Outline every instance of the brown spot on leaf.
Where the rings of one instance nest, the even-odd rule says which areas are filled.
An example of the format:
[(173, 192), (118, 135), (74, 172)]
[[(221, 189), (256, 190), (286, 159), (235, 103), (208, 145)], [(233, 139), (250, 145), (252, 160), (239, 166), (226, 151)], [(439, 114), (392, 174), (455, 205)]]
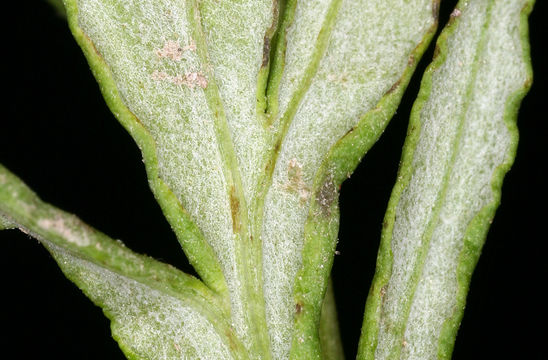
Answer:
[(432, 3), (432, 16), (437, 22), (439, 15), (439, 5), (440, 0), (434, 0)]
[(281, 142), (282, 141), (278, 140), (275, 145), (274, 148), (274, 152), (277, 153), (279, 152), (281, 146)]
[(413, 125), (409, 127), (408, 130), (407, 135), (411, 135), (414, 131), (415, 133), (416, 128), (416, 127), (417, 126)]
[(240, 231), (241, 226), (240, 219), (240, 205), (239, 200), (236, 195), (236, 191), (234, 186), (232, 186), (230, 192), (230, 204), (231, 212), (233, 227), (233, 232), (235, 233), (239, 233)]
[(226, 329), (225, 334), (229, 341), (229, 346), (232, 351), (238, 350), (237, 349), (238, 347), (236, 343), (234, 338), (234, 334), (231, 331), (227, 330)]
[(84, 34), (85, 39), (86, 39), (91, 46), (92, 50), (103, 60), (102, 56), (91, 39), (87, 34)]
[(295, 311), (297, 315), (301, 314), (303, 309), (303, 305), (299, 302), (297, 302), (295, 306)]
[(316, 195), (316, 200), (318, 204), (322, 214), (325, 216), (331, 216), (331, 207), (333, 202), (337, 197), (337, 190), (332, 178), (333, 177), (328, 176), (324, 181)]
[(345, 137), (351, 133), (357, 128), (355, 126), (353, 127), (347, 131), (343, 137)]
[(156, 55), (160, 58), (168, 58), (174, 61), (178, 61), (182, 59), (183, 50), (180, 45), (178, 40), (169, 40), (164, 43), (163, 48), (156, 50)]
[(436, 59), (439, 55), (441, 50), (440, 49), (437, 43), (435, 46), (433, 57), (433, 59)]
[(302, 165), (297, 161), (298, 160), (294, 158), (289, 161), (287, 169), (288, 181), (283, 187), (285, 190), (297, 193), (299, 196), (300, 201), (304, 203), (308, 200), (310, 192), (308, 187), (303, 180)]
[(414, 54), (413, 54), (409, 56), (408, 61), (408, 66), (412, 66), (415, 62), (416, 60)]
[(398, 87), (400, 85), (401, 79), (398, 79), (385, 94), (386, 95), (387, 95), (395, 91)]
[(455, 18), (461, 15), (461, 11), (457, 8), (455, 8), (450, 15), (450, 17)]
[(270, 39), (269, 37), (265, 35), (264, 39), (263, 52), (262, 62), (261, 67), (265, 68), (268, 64), (270, 55)]
[(193, 90), (197, 86), (201, 87), (202, 89), (206, 88), (208, 84), (207, 80), (203, 74), (198, 72), (190, 72), (183, 75), (179, 74), (172, 76), (163, 71), (159, 71), (155, 70), (151, 75), (151, 78), (156, 81), (166, 81), (171, 83), (175, 85), (185, 85)]

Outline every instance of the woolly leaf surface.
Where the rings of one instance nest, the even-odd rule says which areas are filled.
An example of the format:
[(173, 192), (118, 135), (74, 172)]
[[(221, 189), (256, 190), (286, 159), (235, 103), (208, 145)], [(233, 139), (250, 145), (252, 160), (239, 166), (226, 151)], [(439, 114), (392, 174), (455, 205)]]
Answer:
[(0, 164), (0, 216), (39, 240), (49, 251), (65, 274), (96, 304), (101, 307), (112, 322), (112, 333), (129, 359), (179, 359), (183, 358), (228, 359), (246, 358), (245, 351), (228, 324), (228, 314), (221, 301), (198, 280), (156, 260), (133, 253), (120, 242), (111, 239), (81, 222), (78, 218), (44, 203), (25, 185)]
[(513, 162), (517, 140), (515, 121), (518, 105), (530, 85), (531, 80), (526, 39), (526, 18), (532, 1), (518, 0), (490, 1), (461, 1), (453, 12), (451, 21), (438, 40), (438, 53), (423, 80), (420, 94), (413, 110), (400, 171), (387, 212), (377, 272), (368, 302), (360, 346), (359, 359), (424, 359), (449, 358), (464, 306), (466, 290), (486, 233), (499, 201), (502, 178)]

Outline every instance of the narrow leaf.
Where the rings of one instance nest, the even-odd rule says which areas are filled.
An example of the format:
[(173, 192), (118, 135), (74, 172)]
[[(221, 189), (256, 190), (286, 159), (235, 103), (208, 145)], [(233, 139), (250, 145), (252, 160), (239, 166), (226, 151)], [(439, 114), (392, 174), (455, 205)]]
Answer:
[(186, 358), (239, 359), (248, 357), (228, 323), (228, 309), (217, 297), (198, 280), (181, 272), (170, 266), (132, 252), (120, 242), (111, 239), (86, 225), (75, 217), (44, 203), (25, 185), (0, 164), (0, 218), (5, 218), (25, 232), (40, 240), (55, 259), (67, 277), (73, 281), (94, 303), (103, 308), (106, 315), (112, 322), (112, 334), (129, 359), (175, 359)]
[(402, 158), (402, 164), (386, 215), (376, 275), (368, 298), (358, 359), (449, 359), (464, 307), (469, 282), (488, 229), (500, 200), (501, 180), (513, 162), (517, 141), (516, 116), (519, 103), (531, 84), (531, 77), (527, 39), (527, 17), (534, 3), (529, 0), (462, 0), (451, 15), (450, 23), (440, 36), (434, 61), (425, 74), (418, 99), (414, 106)]
[(190, 261), (207, 284), (220, 293), (229, 295), (232, 320), (240, 337), (253, 354), (268, 354), (261, 279), (261, 248), (258, 235), (249, 220), (248, 205), (255, 196), (257, 174), (261, 173), (265, 150), (269, 146), (266, 130), (257, 119), (257, 100), (263, 64), (265, 37), (271, 30), (276, 7), (272, 1), (219, 2), (215, 1), (173, 1), (67, 0), (66, 4), (72, 31), (85, 52), (113, 112), (133, 136), (143, 152), (151, 187), (176, 233)]
[[(262, 241), (266, 314), (275, 358), (287, 358), (289, 350), (292, 358), (318, 358), (319, 341), (317, 327), (333, 257), (338, 225), (337, 190), (342, 181), (350, 175), (359, 160), (378, 138), (391, 117), (414, 68), (431, 37), (436, 25), (437, 1), (426, 0), (418, 2), (384, 1), (336, 1), (288, 2), (281, 25), (268, 95), (270, 116), (277, 140), (273, 148), (272, 165), (265, 177), (267, 187), (264, 203)], [(284, 341), (292, 337), (292, 350)]]

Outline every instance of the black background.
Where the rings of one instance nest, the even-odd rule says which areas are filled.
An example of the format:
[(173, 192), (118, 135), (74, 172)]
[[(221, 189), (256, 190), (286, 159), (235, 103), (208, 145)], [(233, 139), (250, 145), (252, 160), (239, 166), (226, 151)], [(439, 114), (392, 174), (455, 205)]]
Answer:
[[(3, 112), (0, 122), (0, 161), (20, 177), (46, 201), (77, 215), (88, 223), (115, 238), (121, 239), (134, 250), (145, 253), (192, 273), (175, 238), (148, 188), (140, 153), (130, 137), (117, 122), (106, 107), (84, 58), (71, 36), (65, 23), (43, 1), (18, 1), (13, 12), (4, 11), (2, 46)], [(466, 310), (455, 346), (453, 359), (511, 359), (516, 358), (545, 359), (546, 316), (544, 290), (546, 283), (546, 180), (547, 136), (545, 122), (547, 44), (541, 33), (546, 14), (546, 1), (539, 0), (530, 18), (531, 49), (535, 81), (529, 94), (524, 100), (519, 114), (520, 142), (515, 164), (505, 179), (501, 203), (472, 281)], [(73, 284), (66, 280), (51, 257), (37, 241), (15, 230), (0, 232), (2, 249), (1, 268), (2, 328), (9, 332), (0, 338), (2, 353), (16, 352), (16, 358), (99, 359), (125, 359), (111, 337), (107, 319)], [(411, 105), (416, 95), (421, 72), (433, 56), (431, 48), (425, 55), (396, 115), (381, 139), (373, 148), (351, 178), (342, 186), (340, 241), (333, 271), (342, 334), (348, 359), (355, 358), (365, 299), (374, 269), (382, 219), (395, 178)], [(456, 1), (443, 1), (440, 25), (445, 23)]]

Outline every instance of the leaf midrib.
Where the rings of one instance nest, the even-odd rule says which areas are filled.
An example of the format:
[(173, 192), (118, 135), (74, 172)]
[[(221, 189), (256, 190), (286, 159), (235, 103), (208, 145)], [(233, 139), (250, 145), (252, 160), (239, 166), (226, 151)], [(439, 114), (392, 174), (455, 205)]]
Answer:
[[(223, 174), (227, 185), (226, 192), (232, 214), (233, 232), (236, 237), (234, 246), (236, 253), (236, 262), (239, 267), (238, 272), (243, 278), (243, 305), (246, 322), (249, 328), (248, 335), (252, 336), (250, 354), (260, 354), (267, 360), (271, 358), (270, 345), (266, 321), (264, 301), (262, 287), (262, 282), (253, 281), (255, 272), (262, 267), (262, 260), (257, 251), (252, 250), (258, 245), (252, 241), (249, 229), (249, 213), (237, 157), (221, 95), (215, 80), (215, 75), (211, 67), (206, 67), (208, 84), (204, 91), (209, 106), (213, 114), (214, 130), (223, 167)], [(195, 0), (190, 7), (189, 22), (194, 30), (197, 47), (197, 53), (203, 64), (210, 64), (207, 43), (202, 24), (199, 6)]]

